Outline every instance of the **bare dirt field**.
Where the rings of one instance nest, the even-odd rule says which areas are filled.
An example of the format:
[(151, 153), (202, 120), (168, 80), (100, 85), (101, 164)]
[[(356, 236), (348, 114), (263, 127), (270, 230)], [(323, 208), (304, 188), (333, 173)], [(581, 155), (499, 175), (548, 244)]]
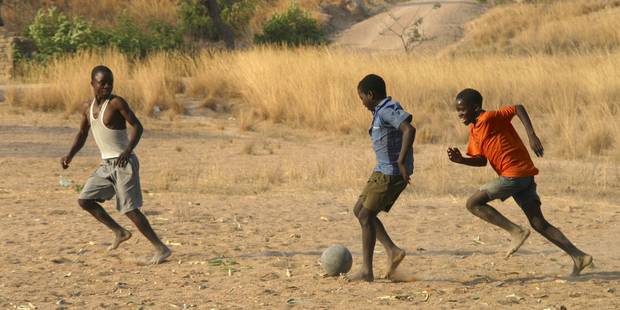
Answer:
[[(152, 252), (149, 244), (109, 202), (103, 204), (122, 225), (132, 230), (135, 236), (111, 254), (105, 251), (113, 234), (77, 206), (77, 190), (98, 164), (98, 151), (91, 138), (68, 171), (61, 170), (58, 160), (69, 148), (78, 125), (77, 117), (21, 111), (0, 104), (0, 239), (0, 307), (4, 309), (239, 309), (243, 308), (374, 309), (388, 308), (469, 309), (525, 308), (529, 309), (615, 309), (620, 307), (620, 230), (619, 173), (616, 165), (546, 159), (535, 160), (542, 172), (538, 182), (545, 215), (579, 247), (594, 256), (596, 266), (576, 279), (566, 277), (572, 265), (569, 258), (535, 232), (515, 256), (505, 261), (502, 254), (509, 243), (506, 235), (469, 214), (464, 206), (466, 195), (492, 176), (489, 168), (476, 170), (452, 166), (446, 159), (444, 145), (416, 145), (416, 170), (412, 183), (389, 214), (382, 217), (390, 234), (408, 253), (399, 272), (416, 278), (413, 282), (346, 283), (343, 279), (322, 277), (317, 261), (323, 249), (334, 243), (345, 244), (354, 254), (354, 269), (360, 265), (361, 233), (351, 209), (368, 176), (374, 160), (367, 137), (340, 135), (258, 124), (253, 131), (240, 131), (238, 123), (228, 115), (163, 117), (159, 120), (142, 118), (146, 130), (138, 149), (145, 202), (143, 209), (157, 231), (174, 252), (169, 261), (157, 266), (141, 266), (137, 263)], [(525, 226), (526, 220), (512, 200), (495, 204), (504, 214)], [(376, 249), (376, 275), (384, 271), (385, 256), (379, 244)], [(68, 188), (59, 184), (60, 175), (74, 182)]]

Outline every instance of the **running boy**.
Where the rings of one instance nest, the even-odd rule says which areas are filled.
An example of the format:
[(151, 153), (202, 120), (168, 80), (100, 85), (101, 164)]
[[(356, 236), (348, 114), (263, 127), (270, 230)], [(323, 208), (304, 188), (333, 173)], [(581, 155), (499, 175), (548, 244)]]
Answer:
[[(139, 160), (133, 152), (141, 137), (143, 130), (141, 123), (123, 98), (112, 94), (113, 84), (113, 75), (111, 70), (104, 66), (96, 66), (91, 73), (91, 84), (95, 97), (90, 104), (85, 104), (78, 133), (68, 154), (61, 159), (61, 165), (63, 169), (67, 169), (73, 158), (85, 144), (89, 129), (91, 129), (96, 143), (101, 153), (102, 163), (87, 180), (79, 197), (78, 204), (85, 210), (115, 233), (115, 238), (108, 250), (114, 250), (123, 242), (131, 238), (132, 234), (113, 220), (98, 202), (109, 200), (116, 194), (116, 207), (119, 212), (126, 215), (136, 226), (145, 237), (152, 243), (156, 250), (155, 255), (147, 262), (151, 264), (159, 264), (171, 255), (171, 251), (158, 237), (151, 227), (148, 221), (139, 209), (142, 205), (142, 196), (139, 175)], [(128, 138), (126, 122), (131, 126)]]
[(459, 118), (464, 124), (469, 126), (470, 132), (467, 154), (470, 157), (463, 157), (458, 148), (448, 148), (447, 152), (450, 160), (456, 163), (478, 167), (486, 166), (487, 160), (500, 177), (484, 185), (467, 200), (466, 208), (476, 216), (507, 231), (511, 235), (512, 243), (505, 257), (508, 258), (516, 252), (530, 235), (530, 231), (513, 223), (487, 203), (498, 198), (504, 200), (511, 196), (524, 212), (533, 228), (547, 239), (563, 250), (573, 259), (574, 265), (571, 275), (576, 276), (586, 267), (592, 264), (592, 257), (577, 248), (556, 228), (546, 221), (541, 211), (541, 202), (536, 190), (534, 176), (538, 174), (538, 170), (534, 165), (526, 148), (510, 121), (516, 114), (524, 126), (532, 149), (537, 156), (542, 157), (544, 150), (541, 143), (534, 130), (525, 108), (521, 105), (509, 105), (495, 111), (486, 111), (482, 109), (483, 98), (479, 92), (473, 89), (464, 89), (456, 96), (455, 107)]
[(350, 281), (366, 281), (370, 282), (374, 280), (373, 267), (373, 253), (377, 238), (385, 248), (388, 258), (388, 271), (385, 277), (392, 280), (394, 271), (405, 257), (405, 251), (395, 245), (387, 233), (382, 223), (377, 217), (380, 211), (388, 212), (400, 194), (410, 182), (410, 176), (413, 171), (413, 151), (412, 147), (416, 130), (411, 124), (412, 115), (403, 110), (399, 103), (386, 95), (386, 88), (384, 80), (377, 75), (371, 74), (363, 78), (358, 85), (358, 93), (363, 105), (372, 112), (373, 118), (369, 131), (376, 157), (377, 164), (354, 208), (354, 213), (361, 225), (363, 246), (363, 264), (361, 270), (347, 276)]

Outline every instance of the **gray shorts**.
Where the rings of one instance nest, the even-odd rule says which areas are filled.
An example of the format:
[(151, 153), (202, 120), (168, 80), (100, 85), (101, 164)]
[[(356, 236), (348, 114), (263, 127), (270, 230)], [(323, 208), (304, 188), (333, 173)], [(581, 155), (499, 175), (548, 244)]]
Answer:
[(103, 159), (100, 165), (88, 179), (85, 184), (79, 196), (79, 199), (96, 200), (111, 200), (116, 194), (116, 208), (122, 214), (132, 211), (141, 207), (143, 202), (140, 183), (139, 172), (139, 162), (137, 157), (132, 154), (129, 161), (125, 167), (115, 167), (116, 158), (108, 159)]
[(507, 198), (512, 196), (516, 203), (522, 208), (535, 203), (540, 204), (540, 199), (535, 188), (537, 187), (533, 176), (521, 177), (508, 177), (500, 176), (500, 177), (482, 186), (480, 190), (487, 192), (488, 196), (491, 200), (497, 199), (506, 200)]

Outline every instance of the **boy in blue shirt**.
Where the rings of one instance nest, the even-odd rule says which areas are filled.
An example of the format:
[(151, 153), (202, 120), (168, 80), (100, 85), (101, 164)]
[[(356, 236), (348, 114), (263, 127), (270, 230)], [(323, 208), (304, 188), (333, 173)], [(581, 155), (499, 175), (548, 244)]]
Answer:
[(400, 194), (410, 182), (410, 176), (413, 171), (413, 151), (412, 146), (415, 136), (416, 129), (411, 125), (412, 115), (403, 110), (399, 103), (386, 96), (386, 88), (384, 80), (377, 75), (371, 74), (363, 78), (358, 85), (358, 93), (363, 105), (372, 112), (373, 118), (369, 131), (376, 156), (377, 164), (355, 206), (354, 213), (360, 223), (362, 230), (363, 252), (363, 264), (360, 270), (347, 276), (350, 281), (373, 281), (374, 277), (372, 264), (375, 245), (377, 238), (385, 248), (388, 259), (388, 271), (385, 278), (393, 280), (393, 273), (405, 256), (405, 251), (395, 245), (387, 233), (382, 223), (377, 217), (380, 211), (388, 212)]

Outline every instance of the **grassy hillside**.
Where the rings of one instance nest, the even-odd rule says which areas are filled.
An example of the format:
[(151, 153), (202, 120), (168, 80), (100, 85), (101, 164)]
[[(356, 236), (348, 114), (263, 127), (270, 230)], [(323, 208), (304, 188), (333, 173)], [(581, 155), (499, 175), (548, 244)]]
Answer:
[(466, 37), (451, 50), (451, 54), (536, 54), (540, 53), (549, 54), (605, 52), (617, 51), (620, 46), (620, 0), (564, 0), (560, 1), (539, 1), (534, 3), (501, 5), (494, 7), (481, 17), (466, 26)]

